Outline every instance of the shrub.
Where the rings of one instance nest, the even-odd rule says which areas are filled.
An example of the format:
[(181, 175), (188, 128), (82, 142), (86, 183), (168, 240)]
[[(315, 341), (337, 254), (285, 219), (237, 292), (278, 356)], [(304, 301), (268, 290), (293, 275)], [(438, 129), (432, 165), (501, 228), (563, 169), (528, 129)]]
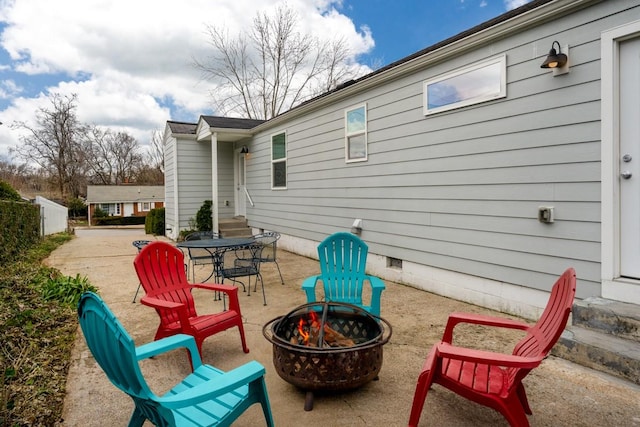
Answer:
[(22, 199), (20, 195), (11, 185), (4, 181), (0, 181), (0, 200), (21, 201)]
[(3, 230), (0, 234), (0, 265), (6, 265), (16, 259), (20, 259), (25, 251), (40, 241), (40, 210), (38, 206), (29, 203), (4, 200), (0, 200), (0, 230)]
[(161, 235), (165, 235), (165, 208), (157, 208), (150, 210), (146, 217), (145, 226), (145, 234)]
[(81, 199), (76, 197), (68, 200), (67, 202), (68, 214), (70, 218), (86, 217), (88, 208), (84, 201)]
[(196, 214), (196, 226), (199, 231), (212, 231), (213, 227), (212, 212), (212, 200), (205, 200), (203, 204)]
[(104, 211), (98, 207), (96, 207), (93, 214), (93, 218), (101, 218), (108, 217), (108, 213)]
[(145, 224), (145, 217), (141, 216), (140, 217), (136, 216), (121, 217), (113, 216), (105, 217), (95, 219), (94, 224), (96, 225), (100, 225), (104, 226), (109, 225), (140, 225)]

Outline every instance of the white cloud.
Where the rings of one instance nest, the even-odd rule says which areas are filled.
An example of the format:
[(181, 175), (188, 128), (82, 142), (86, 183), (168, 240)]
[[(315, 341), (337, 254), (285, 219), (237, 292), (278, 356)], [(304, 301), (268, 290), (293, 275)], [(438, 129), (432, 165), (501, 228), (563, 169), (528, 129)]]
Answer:
[(505, 0), (504, 2), (507, 10), (511, 10), (524, 5), (525, 4), (531, 1), (532, 0)]
[[(8, 126), (13, 120), (30, 121), (39, 107), (49, 108), (48, 93), (78, 94), (78, 115), (82, 121), (129, 130), (142, 143), (146, 143), (153, 129), (163, 129), (166, 120), (172, 119), (169, 104), (195, 121), (200, 114), (210, 114), (209, 83), (201, 81), (199, 72), (192, 66), (192, 58), (203, 58), (210, 47), (206, 40), (205, 26), (223, 24), (232, 32), (249, 27), (256, 10), (268, 10), (283, 0), (190, 0), (186, 2), (163, 0), (110, 1), (102, 0), (30, 0), (26, 1), (0, 1), (0, 19), (6, 26), (0, 38), (0, 45), (10, 54), (12, 71), (24, 74), (12, 73), (12, 81), (0, 84), (0, 99), (10, 99), (10, 104), (0, 115), (0, 154), (6, 154), (8, 146), (17, 145), (17, 133)], [(344, 37), (354, 57), (372, 49), (374, 44), (370, 31), (356, 29), (351, 20), (337, 11), (343, 0), (290, 0), (286, 3), (295, 10), (303, 23), (300, 28), (314, 35), (330, 37), (337, 35)], [(23, 87), (34, 87), (27, 82), (54, 75), (62, 76), (65, 81), (52, 81), (38, 93), (27, 99)]]

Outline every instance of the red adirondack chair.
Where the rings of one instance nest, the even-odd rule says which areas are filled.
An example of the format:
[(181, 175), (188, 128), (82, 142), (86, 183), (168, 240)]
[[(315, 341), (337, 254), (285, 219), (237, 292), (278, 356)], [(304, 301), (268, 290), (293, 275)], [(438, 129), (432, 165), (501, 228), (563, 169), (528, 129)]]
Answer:
[[(202, 343), (205, 338), (235, 326), (239, 329), (243, 350), (245, 354), (249, 352), (245, 339), (237, 287), (227, 285), (203, 283), (199, 284), (192, 284), (188, 282), (185, 271), (184, 256), (180, 250), (168, 243), (160, 241), (156, 241), (144, 246), (134, 260), (134, 266), (142, 286), (146, 294), (140, 302), (145, 305), (155, 308), (160, 318), (160, 324), (155, 336), (155, 340), (180, 333), (192, 335), (195, 339), (199, 353), (202, 357)], [(229, 300), (229, 309), (221, 312), (210, 314), (199, 315), (196, 310), (192, 293), (193, 288), (203, 289), (224, 293)]]
[[(532, 325), (508, 319), (481, 315), (461, 313), (453, 313), (449, 316), (445, 331), (441, 342), (434, 345), (426, 359), (419, 376), (415, 393), (408, 426), (413, 427), (418, 425), (428, 390), (433, 383), (437, 383), (470, 400), (497, 410), (507, 419), (511, 426), (525, 427), (530, 425), (526, 416), (531, 413), (522, 379), (534, 368), (538, 366), (559, 338), (566, 325), (574, 299), (576, 286), (576, 276), (573, 268), (568, 268), (555, 283), (545, 310), (536, 324)], [(453, 330), (458, 323), (464, 323), (518, 329), (526, 332), (525, 337), (518, 342), (511, 355), (459, 347), (453, 345)]]

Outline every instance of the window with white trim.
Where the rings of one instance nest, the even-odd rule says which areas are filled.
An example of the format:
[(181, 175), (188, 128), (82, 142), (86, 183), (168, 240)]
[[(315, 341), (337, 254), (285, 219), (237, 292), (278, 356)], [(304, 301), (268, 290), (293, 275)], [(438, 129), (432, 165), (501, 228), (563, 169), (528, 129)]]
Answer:
[(506, 97), (506, 55), (500, 55), (450, 72), (424, 82), (424, 114), (427, 115), (501, 98)]
[(120, 206), (119, 204), (107, 203), (100, 203), (98, 207), (100, 210), (106, 213), (110, 216), (116, 215), (120, 215)]
[(152, 207), (152, 206), (151, 202), (142, 202), (142, 211), (150, 211)]
[(345, 162), (367, 161), (367, 124), (366, 103), (345, 111)]
[(286, 136), (286, 132), (271, 135), (271, 160), (272, 182), (272, 189), (287, 189), (287, 157)]

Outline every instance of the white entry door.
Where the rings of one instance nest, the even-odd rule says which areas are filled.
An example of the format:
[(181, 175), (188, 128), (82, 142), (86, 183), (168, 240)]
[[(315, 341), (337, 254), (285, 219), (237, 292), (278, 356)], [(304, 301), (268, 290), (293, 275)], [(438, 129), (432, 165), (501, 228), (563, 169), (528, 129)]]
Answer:
[(236, 150), (235, 155), (234, 177), (235, 193), (235, 216), (242, 216), (246, 217), (246, 190), (245, 186), (246, 174), (246, 169), (245, 154), (241, 153), (240, 150)]
[(620, 197), (620, 276), (640, 280), (640, 38), (630, 40), (621, 42), (619, 52), (620, 68), (620, 121), (619, 125), (620, 143), (619, 151)]

